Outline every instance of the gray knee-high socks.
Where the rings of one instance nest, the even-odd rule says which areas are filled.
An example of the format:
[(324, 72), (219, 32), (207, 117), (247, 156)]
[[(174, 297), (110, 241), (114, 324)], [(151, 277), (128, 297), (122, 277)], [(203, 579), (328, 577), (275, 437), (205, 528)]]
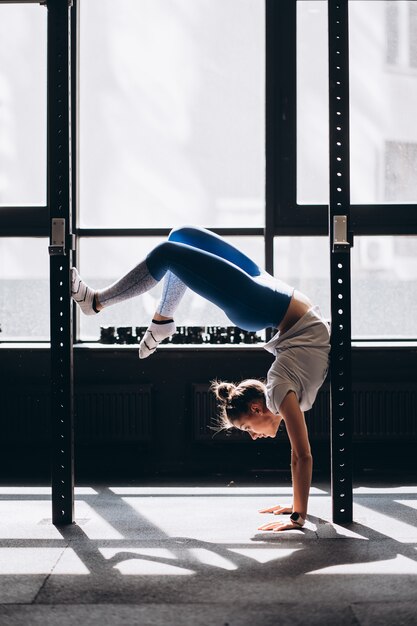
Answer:
[[(72, 288), (72, 295), (85, 314), (90, 315), (96, 313), (95, 304), (95, 295), (98, 302), (103, 308), (137, 296), (153, 288), (158, 282), (149, 272), (146, 261), (142, 261), (128, 273), (108, 287), (95, 292), (83, 282), (75, 268), (73, 269)], [(168, 271), (165, 277), (162, 295), (156, 311), (167, 318), (172, 318), (186, 290), (186, 285), (173, 273)], [(176, 327), (173, 318), (163, 321), (153, 320), (141, 341), (139, 351), (140, 358), (146, 358), (155, 351), (159, 343), (175, 333)]]
[(147, 266), (146, 261), (143, 261), (124, 276), (115, 282), (110, 286), (96, 292), (99, 303), (104, 307), (112, 305), (137, 296), (153, 288), (158, 282), (150, 273)]
[(178, 306), (187, 288), (187, 287), (176, 275), (169, 271), (168, 271), (165, 276), (162, 295), (157, 308), (157, 312), (165, 317), (173, 317)]
[[(99, 303), (103, 308), (137, 296), (153, 288), (158, 282), (149, 272), (146, 261), (142, 261), (128, 273), (108, 287), (95, 292), (81, 278), (75, 268), (73, 268), (72, 289), (72, 296), (81, 307), (85, 314), (94, 314), (93, 305), (94, 292)], [(167, 272), (164, 283), (163, 292), (156, 311), (165, 317), (172, 317), (187, 288), (185, 284), (171, 272)]]
[(110, 286), (96, 292), (87, 285), (81, 278), (75, 268), (72, 269), (72, 284), (71, 288), (72, 296), (85, 314), (90, 315), (97, 313), (95, 306), (99, 303), (103, 308), (134, 297), (152, 289), (159, 282), (150, 273), (147, 266), (146, 261), (143, 261), (120, 279), (115, 282)]
[[(157, 308), (157, 312), (167, 318), (172, 318), (187, 288), (185, 284), (175, 275), (169, 270), (165, 276), (162, 296)], [(161, 321), (153, 319), (140, 343), (139, 352), (139, 357), (143, 359), (148, 357), (155, 351), (160, 342), (174, 334), (176, 330), (175, 322), (171, 319)]]

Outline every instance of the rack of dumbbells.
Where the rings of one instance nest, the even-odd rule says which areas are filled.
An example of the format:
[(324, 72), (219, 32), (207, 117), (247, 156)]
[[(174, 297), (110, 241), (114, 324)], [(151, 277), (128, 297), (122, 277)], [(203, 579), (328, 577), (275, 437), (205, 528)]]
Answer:
[[(259, 343), (264, 340), (261, 335), (255, 332), (247, 331), (234, 327), (208, 326), (203, 327), (195, 326), (179, 326), (175, 335), (170, 338), (163, 341), (162, 344), (181, 345), (200, 345), (207, 344), (211, 345), (240, 344), (251, 345)], [(110, 327), (100, 327), (100, 343), (109, 345), (114, 344), (134, 345), (140, 342), (147, 328), (145, 327)]]

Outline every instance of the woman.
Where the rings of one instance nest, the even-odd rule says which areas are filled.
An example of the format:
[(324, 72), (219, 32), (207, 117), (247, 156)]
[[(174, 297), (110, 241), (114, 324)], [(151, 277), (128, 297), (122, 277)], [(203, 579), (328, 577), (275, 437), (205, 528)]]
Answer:
[(291, 465), (293, 484), (293, 502), (291, 506), (276, 506), (260, 511), (261, 513), (290, 514), (289, 523), (274, 522), (261, 526), (260, 530), (278, 531), (303, 527), (305, 523), (312, 472), (312, 456), (303, 412), (310, 409), (327, 373), (330, 345), (329, 328), (319, 311), (306, 296), (262, 270), (248, 257), (218, 236), (202, 228), (184, 227), (172, 231), (166, 241), (152, 250), (147, 257), (127, 274), (107, 288), (95, 292), (83, 282), (75, 268), (72, 277), (72, 296), (85, 314), (92, 315), (106, 307), (139, 295), (151, 289), (165, 276), (162, 296), (153, 319), (140, 344), (139, 358), (146, 358), (154, 352), (160, 342), (175, 333), (174, 313), (187, 287), (220, 307), (235, 325), (245, 330), (256, 331), (269, 327), (276, 328), (278, 332), (264, 347), (277, 357), (268, 372), (266, 385), (256, 380), (246, 380), (235, 386), (230, 383), (214, 383), (212, 387), (220, 403), (222, 427), (234, 427), (248, 432), (252, 439), (275, 436), (283, 419), (291, 444)]

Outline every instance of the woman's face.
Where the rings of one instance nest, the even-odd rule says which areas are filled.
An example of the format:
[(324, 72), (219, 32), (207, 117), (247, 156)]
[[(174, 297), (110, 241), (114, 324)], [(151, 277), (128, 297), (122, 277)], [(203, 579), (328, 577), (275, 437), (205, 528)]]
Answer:
[(275, 437), (281, 420), (280, 416), (274, 414), (267, 410), (263, 410), (259, 408), (254, 408), (250, 413), (241, 416), (236, 420), (234, 420), (234, 426), (249, 433), (250, 437), (254, 440), (260, 438)]

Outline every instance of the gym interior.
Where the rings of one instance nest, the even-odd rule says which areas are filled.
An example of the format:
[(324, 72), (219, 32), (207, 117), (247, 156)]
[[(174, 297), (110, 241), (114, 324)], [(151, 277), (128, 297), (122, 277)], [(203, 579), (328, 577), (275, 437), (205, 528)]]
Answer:
[[(417, 214), (417, 0), (392, 0), (80, 0), (0, 1), (0, 425), (0, 624), (127, 624), (217, 626), (416, 624), (417, 565)], [(97, 289), (110, 284), (183, 223), (209, 228), (253, 257), (259, 265), (312, 297), (332, 326), (332, 354), (329, 373), (306, 420), (314, 462), (307, 523), (301, 530), (262, 533), (260, 508), (291, 502), (291, 449), (284, 427), (274, 439), (255, 440), (239, 430), (219, 431), (211, 380), (265, 379), (273, 358), (263, 347), (275, 330), (254, 333), (236, 329), (219, 309), (189, 291), (178, 309), (176, 334), (145, 361), (138, 358), (138, 346), (160, 295), (160, 288), (91, 317), (82, 317), (70, 299), (70, 269), (75, 265)]]

